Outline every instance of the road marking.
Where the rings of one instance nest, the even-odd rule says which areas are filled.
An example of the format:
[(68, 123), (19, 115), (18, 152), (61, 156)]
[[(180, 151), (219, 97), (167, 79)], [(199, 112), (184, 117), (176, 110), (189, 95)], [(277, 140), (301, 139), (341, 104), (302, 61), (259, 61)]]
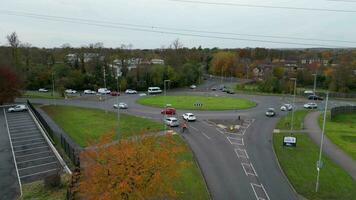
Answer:
[[(270, 199), (263, 185), (264, 184), (259, 185), (252, 183), (250, 183), (250, 184), (252, 188), (254, 193), (257, 200), (270, 200)], [(263, 192), (264, 197), (260, 197), (262, 196), (258, 195), (256, 189), (258, 188), (263, 190), (260, 192)]]
[(242, 166), (246, 175), (246, 176), (250, 175), (258, 177), (257, 173), (256, 173), (254, 168), (252, 164), (253, 163), (241, 163)]
[(202, 134), (203, 135), (208, 139), (210, 140), (211, 138), (206, 134), (202, 131), (201, 131), (197, 128), (193, 126), (189, 126), (192, 128), (197, 132)]
[(206, 138), (210, 140), (211, 139), (208, 135), (201, 131), (201, 132)]
[(220, 133), (224, 135), (224, 132), (222, 131), (218, 128), (215, 129)]
[(239, 145), (243, 146), (244, 145), (244, 141), (243, 138), (237, 138), (227, 137), (227, 138), (230, 143), (230, 144), (235, 145)]
[(213, 125), (206, 122), (207, 121), (202, 120), (201, 122), (209, 126), (213, 126)]
[(249, 159), (249, 157), (246, 150), (244, 149), (235, 149), (235, 152), (238, 158), (244, 158)]
[(196, 131), (199, 131), (199, 129), (193, 126), (189, 126), (192, 128)]

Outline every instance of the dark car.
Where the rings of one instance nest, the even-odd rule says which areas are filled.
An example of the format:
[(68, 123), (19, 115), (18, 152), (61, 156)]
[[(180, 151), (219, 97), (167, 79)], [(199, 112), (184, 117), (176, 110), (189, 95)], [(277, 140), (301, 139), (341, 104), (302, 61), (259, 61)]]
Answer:
[(109, 93), (111, 94), (109, 95), (114, 96), (120, 96), (120, 93), (115, 91), (113, 91)]
[(166, 108), (162, 110), (161, 109), (161, 114), (174, 115), (176, 114), (176, 109), (174, 108)]
[(226, 93), (231, 94), (235, 94), (235, 93), (232, 89), (228, 89), (226, 92)]
[(309, 95), (308, 98), (310, 100), (323, 100), (323, 97), (321, 97), (317, 95)]

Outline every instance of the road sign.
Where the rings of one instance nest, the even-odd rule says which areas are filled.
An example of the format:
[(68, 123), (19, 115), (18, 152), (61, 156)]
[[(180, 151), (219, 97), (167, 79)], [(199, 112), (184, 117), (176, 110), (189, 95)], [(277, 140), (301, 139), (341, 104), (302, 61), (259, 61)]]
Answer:
[(296, 137), (286, 136), (285, 136), (283, 140), (283, 146), (292, 147), (296, 147), (297, 141)]
[(198, 102), (193, 104), (195, 105), (193, 106), (198, 107), (202, 107), (204, 105), (202, 103)]

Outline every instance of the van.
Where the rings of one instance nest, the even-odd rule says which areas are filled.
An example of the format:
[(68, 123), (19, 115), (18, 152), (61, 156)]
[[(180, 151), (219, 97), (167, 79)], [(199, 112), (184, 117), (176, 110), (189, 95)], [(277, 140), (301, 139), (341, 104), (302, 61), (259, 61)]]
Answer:
[(162, 89), (161, 91), (160, 87), (149, 87), (148, 90), (148, 94), (157, 94), (162, 93)]
[(106, 88), (99, 88), (98, 91), (99, 94), (110, 94), (111, 91)]

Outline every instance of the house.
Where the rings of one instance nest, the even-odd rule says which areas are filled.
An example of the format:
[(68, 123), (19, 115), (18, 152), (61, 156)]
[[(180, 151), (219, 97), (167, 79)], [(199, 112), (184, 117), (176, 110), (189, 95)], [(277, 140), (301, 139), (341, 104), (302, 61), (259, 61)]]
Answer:
[(160, 59), (151, 59), (151, 64), (164, 65), (164, 60)]

